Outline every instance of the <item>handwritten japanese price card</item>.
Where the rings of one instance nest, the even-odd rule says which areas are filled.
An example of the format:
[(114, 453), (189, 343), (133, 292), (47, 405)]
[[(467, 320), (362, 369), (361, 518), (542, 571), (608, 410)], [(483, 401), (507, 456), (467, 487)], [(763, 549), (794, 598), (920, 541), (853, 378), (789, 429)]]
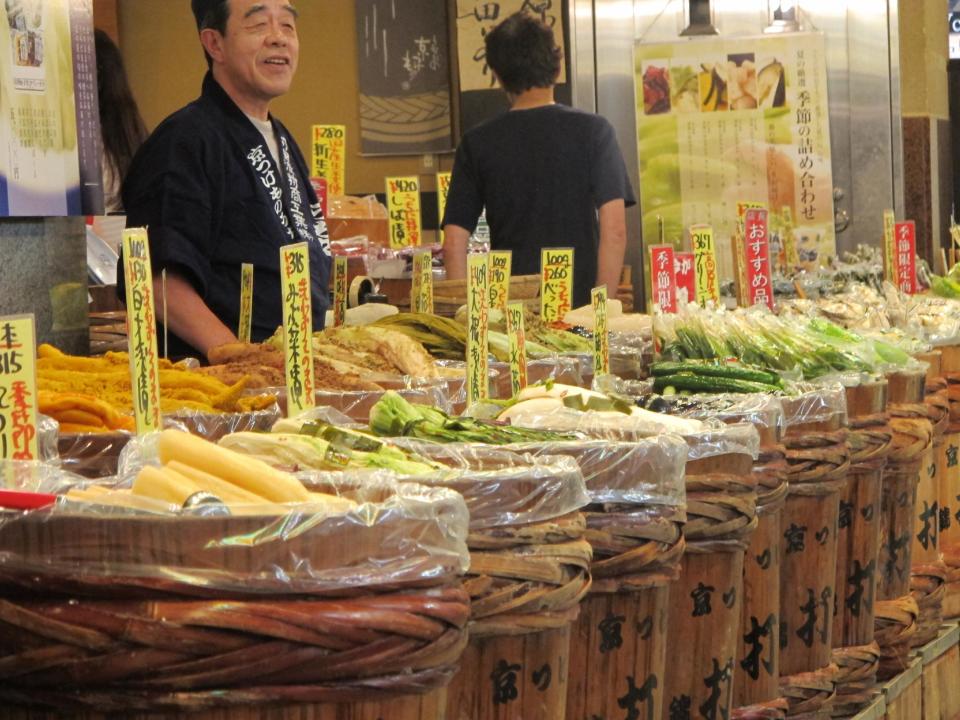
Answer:
[(675, 251), (672, 245), (654, 245), (650, 247), (652, 295), (653, 302), (661, 313), (675, 313), (677, 309), (677, 288), (676, 284)]
[(36, 356), (35, 323), (32, 314), (0, 318), (0, 460), (29, 461), (39, 460), (37, 436), (37, 398), (35, 360)]
[(762, 209), (750, 209), (745, 213), (744, 230), (744, 250), (746, 258), (746, 290), (748, 306), (765, 305), (772, 310), (774, 306), (768, 225), (767, 221), (768, 215), (767, 211)]
[(470, 254), (468, 258), (467, 302), (468, 309), (467, 354), (467, 382), (468, 404), (473, 404), (488, 398), (489, 393), (488, 362), (488, 326), (489, 260), (487, 254)]
[(334, 327), (342, 327), (346, 321), (347, 300), (348, 288), (348, 258), (344, 256), (338, 256), (334, 258), (334, 306), (333, 311)]
[(595, 319), (594, 338), (594, 373), (595, 377), (609, 374), (609, 345), (608, 322), (608, 292), (606, 286), (592, 289), (591, 296)]
[(414, 176), (409, 177), (388, 178), (386, 183), (389, 224), (389, 234), (391, 248), (398, 249), (420, 246), (422, 239), (420, 189), (419, 179)]
[(128, 343), (133, 394), (133, 402), (137, 431), (141, 435), (162, 430), (155, 306), (152, 269), (147, 231), (143, 229), (129, 229), (124, 231), (122, 241), (126, 294)]
[(521, 302), (507, 304), (506, 311), (506, 325), (509, 342), (511, 381), (512, 396), (516, 396), (521, 390), (527, 387), (528, 381), (525, 347), (525, 305)]
[(436, 174), (438, 210), (438, 227), (442, 227), (443, 220), (445, 213), (448, 196), (452, 179), (452, 173), (448, 172), (442, 172)]
[(414, 252), (413, 259), (412, 284), (411, 291), (411, 308), (414, 313), (433, 314), (434, 309), (433, 290), (433, 259), (431, 250)]
[(884, 277), (886, 281), (896, 284), (897, 280), (896, 275), (896, 220), (894, 211), (890, 210), (886, 210), (883, 214), (883, 239)]
[(505, 311), (509, 298), (510, 279), (512, 270), (512, 251), (495, 251), (490, 253), (490, 270), (489, 285), (490, 293), (489, 308), (498, 310)]
[(281, 247), (281, 284), (283, 295), (283, 316), (285, 367), (287, 390), (287, 413), (290, 418), (315, 406), (314, 377), (312, 338), (313, 329), (309, 258), (309, 251), (306, 243), (300, 243)]
[(548, 248), (541, 251), (541, 319), (547, 325), (562, 321), (565, 316), (572, 308), (574, 256), (574, 249)]
[(704, 306), (708, 301), (719, 302), (720, 298), (719, 280), (714, 240), (714, 235), (712, 227), (704, 225), (697, 225), (690, 228), (693, 248), (696, 292), (696, 302)]
[(245, 262), (241, 267), (241, 292), (240, 313), (238, 333), (238, 338), (241, 343), (250, 343), (251, 339), (252, 329), (253, 298), (254, 278), (254, 266)]
[(326, 180), (329, 195), (338, 196), (345, 195), (346, 130), (344, 125), (313, 125), (312, 176)]

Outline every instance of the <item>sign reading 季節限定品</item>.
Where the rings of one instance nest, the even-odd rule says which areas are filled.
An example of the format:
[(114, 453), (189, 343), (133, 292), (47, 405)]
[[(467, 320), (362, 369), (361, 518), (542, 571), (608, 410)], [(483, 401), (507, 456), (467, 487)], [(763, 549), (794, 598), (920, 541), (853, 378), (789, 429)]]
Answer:
[(281, 247), (281, 281), (283, 309), (284, 344), (287, 404), (287, 414), (291, 418), (315, 406), (315, 385), (313, 361), (312, 335), (313, 331), (309, 252), (307, 243), (300, 243)]
[(486, 254), (470, 254), (468, 258), (467, 298), (468, 316), (467, 341), (467, 391), (469, 404), (474, 404), (489, 397), (488, 327), (489, 259)]
[(20, 315), (0, 318), (0, 460), (25, 461), (39, 461), (37, 430), (37, 401), (35, 319), (33, 315)]
[(676, 265), (675, 249), (670, 245), (652, 245), (650, 249), (652, 296), (653, 304), (663, 313), (675, 313), (677, 309)]
[(122, 242), (126, 295), (128, 344), (134, 411), (138, 436), (161, 430), (162, 425), (160, 394), (158, 350), (153, 278), (147, 230), (143, 229), (128, 229), (123, 232)]
[(685, 39), (667, 43), (637, 43), (636, 48), (636, 78), (641, 201), (644, 237), (658, 237), (662, 221), (665, 241), (681, 247), (686, 227), (702, 223), (715, 228), (724, 279), (732, 279), (727, 238), (736, 238), (736, 202), (745, 199), (760, 201), (770, 210), (769, 227), (782, 227), (782, 208), (791, 208), (800, 265), (811, 270), (836, 254), (826, 48), (823, 34), (803, 32), (754, 37)]
[(896, 270), (896, 285), (905, 294), (916, 294), (918, 290), (917, 285), (916, 254), (916, 228), (914, 220), (895, 224), (896, 260), (895, 264)]
[(386, 183), (390, 246), (394, 249), (400, 249), (420, 246), (422, 237), (420, 189), (419, 178), (415, 176), (387, 178)]

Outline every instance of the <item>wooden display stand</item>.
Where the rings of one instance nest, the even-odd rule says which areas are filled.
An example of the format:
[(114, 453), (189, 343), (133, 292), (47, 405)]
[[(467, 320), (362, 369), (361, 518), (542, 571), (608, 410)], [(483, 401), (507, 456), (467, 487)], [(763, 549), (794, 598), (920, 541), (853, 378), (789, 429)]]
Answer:
[(944, 625), (939, 637), (919, 650), (923, 665), (922, 677), (923, 693), (923, 720), (954, 720), (960, 713), (960, 628), (955, 624)]
[(886, 720), (918, 720), (918, 710), (922, 708), (923, 698), (922, 671), (922, 658), (916, 658), (909, 663), (906, 670), (883, 685), (883, 691), (886, 702)]

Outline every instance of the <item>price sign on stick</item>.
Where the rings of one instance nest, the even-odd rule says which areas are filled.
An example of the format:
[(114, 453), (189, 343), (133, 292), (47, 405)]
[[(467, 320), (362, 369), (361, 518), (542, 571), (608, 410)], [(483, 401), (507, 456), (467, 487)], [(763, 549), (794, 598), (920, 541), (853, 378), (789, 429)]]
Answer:
[(489, 289), (488, 282), (489, 260), (486, 254), (473, 254), (468, 256), (468, 273), (467, 292), (468, 314), (467, 343), (467, 381), (468, 403), (473, 404), (488, 398), (489, 393), (488, 364), (488, 310), (487, 305)]
[(541, 251), (541, 319), (546, 324), (561, 322), (565, 316), (572, 308), (574, 257), (574, 250), (570, 248), (548, 248)]
[(35, 321), (32, 314), (0, 318), (0, 460), (23, 461), (39, 461), (37, 434), (37, 402)]
[(525, 346), (525, 308), (523, 302), (516, 302), (507, 304), (506, 313), (506, 322), (509, 344), (512, 396), (515, 396), (523, 389), (527, 387), (528, 382)]
[(650, 272), (652, 288), (652, 300), (662, 313), (675, 313), (677, 309), (676, 259), (673, 245), (654, 245), (649, 248), (651, 261)]
[(390, 248), (399, 249), (410, 247), (418, 247), (422, 241), (420, 190), (419, 179), (414, 176), (387, 179), (387, 199), (389, 223)]
[(678, 302), (685, 304), (694, 301), (696, 297), (695, 256), (693, 252), (680, 252), (675, 254), (675, 273)]
[(883, 237), (884, 279), (893, 284), (897, 284), (896, 271), (896, 221), (894, 211), (890, 210), (886, 210), (883, 214)]
[(309, 257), (309, 251), (306, 243), (300, 243), (281, 247), (281, 278), (282, 286), (285, 366), (288, 416), (293, 417), (315, 406), (315, 385), (313, 361), (312, 336), (313, 328)]
[(240, 314), (238, 333), (238, 338), (241, 343), (250, 343), (252, 332), (253, 296), (254, 280), (254, 265), (245, 263), (241, 267), (241, 291)]
[(162, 429), (155, 306), (152, 269), (147, 231), (143, 229), (129, 229), (124, 231), (122, 242), (126, 294), (128, 342), (134, 409), (137, 431), (140, 436)]
[(505, 311), (509, 298), (510, 279), (512, 270), (512, 251), (495, 251), (490, 253), (490, 274), (489, 281), (490, 292), (489, 307), (496, 310)]
[(438, 227), (442, 229), (443, 220), (445, 212), (450, 186), (452, 179), (452, 173), (448, 172), (442, 172), (436, 174), (438, 211)]
[(765, 305), (773, 311), (774, 303), (771, 268), (767, 210), (751, 209), (746, 212), (745, 221), (744, 247), (747, 275), (747, 300), (750, 307), (760, 304)]
[(329, 194), (335, 196), (345, 195), (346, 130), (344, 125), (313, 125), (313, 131), (312, 176), (326, 180)]
[(895, 224), (896, 252), (895, 261), (896, 277), (896, 284), (901, 291), (906, 294), (916, 294), (918, 290), (917, 285), (916, 256), (916, 230), (914, 220)]
[(412, 312), (418, 313), (433, 314), (434, 310), (433, 291), (433, 259), (431, 250), (414, 252), (413, 259), (412, 286), (411, 291), (411, 306)]
[(694, 250), (694, 266), (696, 293), (696, 302), (704, 306), (709, 300), (718, 303), (720, 299), (718, 271), (714, 240), (714, 235), (712, 227), (705, 225), (697, 225), (690, 228), (692, 242)]
[(342, 327), (346, 323), (346, 318), (348, 286), (348, 258), (344, 256), (336, 256), (334, 260), (334, 327)]
[(595, 326), (594, 331), (594, 373), (595, 377), (609, 374), (609, 337), (607, 324), (608, 312), (608, 296), (606, 286), (593, 289), (591, 294), (594, 313)]

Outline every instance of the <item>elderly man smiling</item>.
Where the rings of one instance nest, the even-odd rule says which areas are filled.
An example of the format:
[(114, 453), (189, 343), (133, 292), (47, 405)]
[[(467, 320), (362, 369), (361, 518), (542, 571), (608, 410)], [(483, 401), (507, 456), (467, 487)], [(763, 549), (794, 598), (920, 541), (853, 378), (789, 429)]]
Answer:
[(241, 265), (254, 264), (256, 296), (251, 339), (262, 342), (283, 322), (279, 251), (284, 244), (309, 243), (315, 329), (321, 329), (328, 302), (327, 291), (331, 261), (326, 225), (303, 156), (287, 129), (269, 113), (271, 101), (289, 92), (298, 64), (297, 9), (287, 0), (191, 0), (209, 70), (199, 98), (164, 121), (137, 153), (123, 186), (123, 200), (128, 212), (127, 227), (148, 227), (155, 275), (165, 269), (170, 357), (205, 356), (214, 347), (235, 341), (240, 311)]

